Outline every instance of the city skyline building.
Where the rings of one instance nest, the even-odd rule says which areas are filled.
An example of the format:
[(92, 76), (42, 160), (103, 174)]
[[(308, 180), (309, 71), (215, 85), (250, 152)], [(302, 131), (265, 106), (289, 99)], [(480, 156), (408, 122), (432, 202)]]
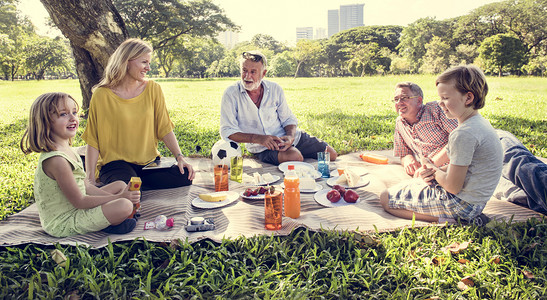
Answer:
[(303, 39), (309, 39), (309, 40), (313, 39), (313, 27), (297, 27), (296, 30), (296, 41)]
[(322, 27), (317, 27), (315, 31), (314, 39), (323, 39), (327, 38), (327, 29)]
[(339, 10), (335, 9), (336, 10), (328, 10), (328, 36), (329, 38), (333, 35), (339, 32)]
[(340, 8), (337, 10), (328, 10), (328, 36), (329, 38), (333, 35), (341, 31), (349, 29), (356, 27), (364, 26), (364, 4), (351, 4), (349, 5), (340, 5)]
[(218, 41), (228, 49), (230, 49), (234, 47), (238, 42), (239, 44), (239, 35), (237, 32), (227, 31), (219, 33), (217, 37)]
[(339, 19), (340, 23), (339, 30), (342, 31), (356, 27), (364, 26), (363, 20), (364, 4), (353, 4), (351, 5), (340, 5), (339, 15)]

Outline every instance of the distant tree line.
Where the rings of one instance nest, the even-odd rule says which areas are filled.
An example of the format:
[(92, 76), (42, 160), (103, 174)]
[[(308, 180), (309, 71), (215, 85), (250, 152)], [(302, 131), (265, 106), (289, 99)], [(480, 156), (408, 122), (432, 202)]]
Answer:
[[(129, 36), (150, 41), (156, 50), (151, 75), (161, 77), (227, 77), (239, 75), (238, 59), (242, 52), (251, 49), (261, 49), (269, 59), (269, 75), (302, 77), (323, 76), (364, 76), (380, 74), (436, 74), (453, 65), (476, 63), (488, 73), (500, 76), (504, 74), (545, 76), (547, 65), (547, 0), (511, 0), (484, 5), (463, 16), (445, 20), (422, 18), (406, 26), (363, 26), (341, 32), (327, 39), (317, 40), (299, 40), (293, 47), (280, 42), (266, 33), (256, 35), (249, 41), (240, 43), (231, 49), (227, 49), (216, 40), (215, 35), (226, 30), (238, 30), (237, 26), (224, 15), (223, 11), (209, 0), (182, 1), (178, 0), (113, 0), (112, 2), (122, 18)], [(0, 62), (2, 79), (9, 80), (19, 78), (32, 79), (57, 78), (76, 76), (74, 59), (67, 39), (38, 36), (31, 23), (16, 10), (15, 0), (0, 0)]]
[(22, 16), (16, 9), (15, 0), (0, 0), (0, 76), (6, 80), (12, 80), (16, 78), (35, 79), (43, 79), (47, 76), (64, 77), (75, 77), (74, 70), (74, 63), (68, 45), (68, 40), (61, 38), (52, 38), (40, 36), (35, 33), (35, 29), (29, 19)]

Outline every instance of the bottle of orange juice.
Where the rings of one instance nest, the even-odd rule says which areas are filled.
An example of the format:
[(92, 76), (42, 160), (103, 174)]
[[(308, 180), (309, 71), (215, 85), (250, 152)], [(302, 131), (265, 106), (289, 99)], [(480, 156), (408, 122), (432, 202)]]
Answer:
[(285, 175), (284, 182), (285, 189), (284, 190), (284, 202), (285, 216), (295, 219), (300, 216), (300, 200), (299, 179), (295, 171), (294, 165), (288, 165), (288, 170)]

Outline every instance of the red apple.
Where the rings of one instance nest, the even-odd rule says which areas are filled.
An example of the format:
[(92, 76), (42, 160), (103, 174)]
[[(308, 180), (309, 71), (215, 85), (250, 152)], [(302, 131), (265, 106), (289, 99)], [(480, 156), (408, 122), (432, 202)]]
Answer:
[(334, 203), (338, 202), (341, 198), (341, 197), (340, 193), (336, 190), (332, 189), (334, 190), (329, 191), (326, 196), (329, 201), (333, 203)]
[(335, 185), (332, 187), (333, 189), (338, 191), (342, 197), (344, 197), (346, 190), (345, 188), (340, 185)]
[(345, 194), (344, 199), (346, 202), (350, 203), (354, 203), (358, 200), (359, 196), (354, 190), (348, 189)]

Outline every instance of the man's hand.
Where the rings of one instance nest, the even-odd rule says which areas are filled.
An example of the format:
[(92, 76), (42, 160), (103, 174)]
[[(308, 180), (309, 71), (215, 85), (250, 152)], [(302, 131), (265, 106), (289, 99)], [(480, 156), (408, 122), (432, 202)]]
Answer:
[(408, 155), (404, 157), (403, 156), (402, 162), (404, 169), (407, 174), (411, 176), (414, 176), (416, 171), (421, 167), (421, 164), (415, 159), (413, 155)]
[(269, 149), (269, 150), (273, 150), (280, 151), (280, 146), (284, 145), (284, 141), (280, 138), (276, 136), (268, 135), (255, 135), (252, 142), (255, 143), (259, 144)]
[(279, 151), (285, 151), (291, 147), (294, 141), (294, 138), (295, 137), (286, 135), (281, 137), (282, 143), (279, 144)]

